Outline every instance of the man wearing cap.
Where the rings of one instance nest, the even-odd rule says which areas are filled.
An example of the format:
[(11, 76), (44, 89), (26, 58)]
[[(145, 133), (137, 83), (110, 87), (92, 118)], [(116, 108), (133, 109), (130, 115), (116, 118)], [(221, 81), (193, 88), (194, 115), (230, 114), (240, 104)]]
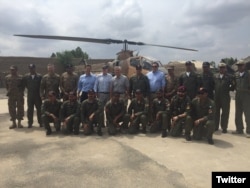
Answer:
[(102, 109), (100, 115), (100, 123), (103, 128), (104, 126), (104, 107), (106, 103), (110, 100), (110, 88), (112, 79), (112, 75), (108, 73), (108, 65), (104, 65), (102, 68), (102, 73), (97, 75), (94, 87), (94, 89), (97, 94), (97, 96), (101, 103), (102, 107)]
[(88, 92), (88, 99), (84, 100), (81, 104), (80, 110), (82, 126), (83, 126), (83, 130), (85, 135), (89, 135), (93, 133), (94, 131), (94, 125), (97, 125), (97, 134), (100, 136), (102, 136), (102, 132), (100, 122), (100, 114), (102, 109), (100, 101), (97, 99), (95, 93), (93, 89), (90, 89)]
[(219, 70), (219, 73), (215, 75), (215, 93), (214, 97), (215, 107), (215, 131), (217, 131), (221, 126), (222, 132), (223, 133), (227, 133), (228, 124), (230, 109), (230, 91), (234, 91), (235, 86), (235, 82), (233, 76), (227, 73), (226, 63), (221, 62), (218, 66)]
[(170, 135), (176, 137), (181, 136), (184, 128), (185, 130), (185, 132), (186, 140), (189, 141), (191, 140), (190, 134), (192, 126), (192, 123), (191, 118), (187, 118), (190, 112), (190, 108), (191, 102), (190, 98), (186, 95), (186, 90), (185, 86), (179, 86), (177, 90), (177, 94), (172, 98), (170, 105), (170, 110), (171, 124)]
[(167, 68), (168, 72), (167, 76), (166, 77), (166, 81), (167, 83), (165, 89), (165, 96), (170, 102), (171, 100), (171, 98), (176, 95), (178, 84), (178, 77), (175, 76), (174, 71), (174, 66), (169, 65)]
[(56, 98), (57, 96), (56, 92), (54, 91), (49, 91), (47, 97), (48, 95), (48, 99), (46, 99), (43, 101), (42, 108), (42, 119), (44, 126), (46, 130), (46, 135), (50, 135), (52, 132), (51, 128), (50, 123), (53, 123), (55, 128), (57, 132), (60, 131), (61, 127), (60, 114), (60, 110), (62, 102)]
[(68, 100), (63, 102), (63, 103), (61, 106), (60, 114), (60, 118), (63, 124), (62, 130), (65, 134), (69, 134), (73, 133), (76, 135), (80, 134), (79, 133), (80, 115), (80, 104), (77, 100), (76, 91), (70, 91), (72, 92), (68, 92)]
[(41, 128), (42, 126), (41, 113), (41, 109), (42, 101), (41, 99), (39, 89), (40, 91), (40, 86), (42, 78), (42, 75), (36, 72), (36, 68), (34, 64), (30, 64), (28, 67), (29, 69), (29, 73), (25, 74), (24, 78), (24, 82), (25, 86), (27, 89), (27, 105), (28, 109), (27, 110), (28, 124), (28, 128), (32, 128), (33, 124), (33, 121), (34, 107), (36, 108), (37, 116), (38, 123)]
[(207, 89), (208, 91), (208, 97), (213, 100), (214, 100), (214, 89), (215, 85), (214, 76), (210, 69), (210, 63), (208, 62), (203, 62), (203, 63), (202, 67), (203, 71), (201, 75), (201, 87), (203, 87)]
[[(21, 120), (23, 120), (24, 112), (24, 83), (23, 76), (18, 74), (17, 70), (18, 71), (16, 66), (12, 65), (11, 67), (10, 65), (10, 74), (8, 74), (5, 78), (5, 85), (7, 90), (8, 102), (9, 113), (11, 118), (11, 121), (14, 123), (8, 128), (12, 129), (17, 127), (18, 126), (18, 128), (23, 128), (22, 123), (21, 125)], [(16, 123), (16, 119), (18, 120), (18, 124), (17, 126)]]
[(57, 97), (59, 100), (60, 94), (59, 88), (60, 82), (60, 77), (59, 75), (55, 73), (55, 66), (52, 64), (48, 64), (47, 67), (48, 73), (43, 76), (41, 81), (40, 90), (40, 96), (42, 99), (43, 100), (47, 98), (48, 96), (48, 92), (50, 91), (54, 91), (56, 95), (56, 99)]
[(191, 61), (187, 61), (185, 64), (186, 68), (186, 72), (182, 73), (179, 78), (179, 86), (185, 86), (187, 90), (187, 94), (190, 98), (191, 100), (196, 97), (197, 91), (200, 86), (201, 82), (200, 80), (200, 76), (194, 72), (192, 67), (193, 65)]
[(244, 112), (246, 127), (247, 138), (250, 138), (250, 75), (248, 70), (246, 70), (244, 61), (242, 60), (241, 60), (236, 63), (238, 70), (235, 74), (236, 89), (235, 104), (236, 109), (235, 110), (235, 117), (236, 131), (233, 132), (233, 134), (243, 134), (244, 124), (243, 126), (243, 121), (242, 117)]
[(74, 72), (73, 71), (73, 65), (71, 64), (67, 64), (66, 67), (66, 72), (62, 73), (61, 77), (60, 78), (60, 87), (61, 93), (63, 100), (64, 101), (68, 100), (69, 96), (69, 92), (76, 92), (77, 90), (78, 79), (78, 75)]
[(117, 129), (118, 129), (122, 132), (127, 130), (129, 121), (129, 116), (130, 115), (126, 114), (126, 108), (124, 100), (120, 99), (120, 93), (116, 92), (114, 92), (112, 96), (110, 102), (109, 100), (105, 106), (105, 112), (106, 114), (108, 131), (109, 135), (114, 135), (117, 133)]
[(147, 99), (143, 97), (143, 94), (140, 89), (137, 89), (135, 92), (135, 98), (133, 99), (132, 100), (128, 108), (128, 113), (130, 116), (130, 122), (131, 122), (128, 130), (130, 134), (137, 134), (140, 128), (140, 122), (142, 125), (142, 133), (146, 133), (146, 129), (148, 112), (148, 101)]
[(214, 142), (212, 138), (214, 130), (214, 122), (215, 106), (213, 100), (211, 100), (208, 96), (208, 90), (205, 88), (201, 87), (198, 91), (198, 97), (194, 98), (191, 103), (191, 108), (190, 115), (192, 119), (193, 123), (193, 139), (196, 140), (201, 140), (203, 136), (206, 136), (208, 143), (209, 144), (213, 146)]
[(163, 138), (167, 136), (167, 129), (169, 126), (170, 118), (169, 114), (169, 110), (170, 104), (168, 100), (164, 98), (164, 95), (162, 89), (160, 89), (156, 91), (156, 95), (157, 97), (153, 100), (152, 107), (153, 123), (151, 124), (150, 131), (151, 133), (155, 133), (159, 131), (162, 131), (162, 136)]
[(80, 100), (81, 103), (88, 98), (88, 92), (89, 90), (93, 90), (96, 78), (96, 77), (91, 71), (91, 65), (86, 65), (85, 68), (85, 74), (81, 75), (78, 81), (77, 95)]
[(136, 75), (133, 75), (129, 80), (129, 94), (131, 99), (135, 97), (135, 91), (139, 89), (142, 92), (143, 96), (148, 98), (150, 93), (150, 89), (148, 77), (143, 74), (142, 71), (142, 66), (140, 65), (136, 65)]

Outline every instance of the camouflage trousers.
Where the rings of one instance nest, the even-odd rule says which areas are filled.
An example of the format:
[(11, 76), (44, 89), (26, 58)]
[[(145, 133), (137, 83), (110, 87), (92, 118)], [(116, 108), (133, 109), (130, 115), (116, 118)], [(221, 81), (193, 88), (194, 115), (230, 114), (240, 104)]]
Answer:
[(11, 119), (11, 121), (13, 121), (17, 119), (19, 120), (23, 120), (24, 114), (24, 99), (23, 95), (10, 95), (8, 99), (8, 106), (9, 112)]

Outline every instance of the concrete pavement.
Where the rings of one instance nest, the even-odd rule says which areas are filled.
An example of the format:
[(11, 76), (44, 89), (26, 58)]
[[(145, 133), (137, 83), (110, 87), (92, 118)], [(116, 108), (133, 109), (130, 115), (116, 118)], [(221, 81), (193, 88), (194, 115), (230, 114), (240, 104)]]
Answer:
[[(10, 124), (6, 99), (0, 99), (0, 162), (1, 166), (0, 171), (0, 187), (107, 187), (193, 187), (211, 187), (211, 171), (250, 171), (250, 162), (249, 158), (250, 154), (250, 140), (243, 136), (232, 135), (230, 131), (235, 130), (234, 119), (234, 100), (231, 101), (231, 107), (229, 129), (229, 133), (223, 134), (218, 130), (214, 135), (215, 145), (208, 145), (206, 140), (200, 142), (196, 141), (186, 142), (184, 138), (173, 138), (171, 137), (163, 138), (158, 134), (119, 135), (110, 137), (104, 128), (104, 137), (98, 137), (97, 135), (87, 136), (82, 135), (76, 136), (65, 136), (60, 133), (46, 137), (44, 129), (37, 126), (31, 129), (26, 128), (10, 130), (8, 128)], [(27, 128), (27, 122), (26, 117), (22, 124)]]

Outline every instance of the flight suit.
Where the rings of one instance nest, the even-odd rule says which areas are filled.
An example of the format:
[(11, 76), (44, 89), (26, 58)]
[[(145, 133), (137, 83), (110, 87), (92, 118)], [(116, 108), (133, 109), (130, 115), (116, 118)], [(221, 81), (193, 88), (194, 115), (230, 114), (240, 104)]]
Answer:
[(130, 134), (135, 134), (139, 131), (140, 125), (139, 126), (140, 122), (142, 124), (142, 128), (144, 133), (146, 132), (147, 119), (148, 113), (148, 107), (149, 107), (147, 99), (142, 98), (141, 102), (140, 100), (139, 102), (135, 97), (131, 102), (128, 108), (128, 114), (131, 116), (133, 113), (135, 117), (134, 118), (131, 122), (128, 130)]
[(27, 89), (27, 102), (28, 110), (27, 108), (28, 126), (31, 127), (33, 123), (34, 106), (35, 106), (37, 114), (37, 119), (40, 126), (42, 126), (41, 113), (41, 108), (42, 102), (39, 91), (42, 77), (40, 74), (31, 75), (30, 73), (29, 73), (24, 76), (24, 80), (25, 86)]
[[(183, 135), (182, 134), (183, 128), (185, 129), (185, 135), (190, 135), (190, 134), (191, 129), (189, 128), (193, 126), (190, 123), (190, 121), (187, 121), (187, 117), (190, 111), (191, 100), (190, 99), (188, 96), (186, 96), (182, 99), (177, 95), (176, 95), (172, 98), (170, 106), (170, 116), (171, 118), (177, 116), (178, 116), (178, 118), (175, 123), (176, 124), (172, 124), (170, 131), (170, 135), (175, 137)], [(185, 117), (180, 117), (177, 115), (184, 114), (182, 113), (186, 113), (187, 116)]]
[[(218, 130), (219, 128), (219, 123), (221, 126), (222, 130), (226, 131), (228, 127), (228, 123), (230, 110), (230, 91), (233, 91), (235, 87), (235, 83), (232, 75), (226, 74), (225, 73), (221, 79), (220, 74), (219, 74), (215, 76), (215, 93), (214, 97), (215, 107), (215, 130)], [(220, 112), (221, 110), (221, 114)]]
[(60, 87), (63, 100), (66, 101), (68, 98), (68, 93), (71, 92), (76, 92), (77, 90), (78, 79), (78, 75), (77, 74), (73, 72), (74, 73), (70, 74), (66, 72), (65, 72), (61, 75), (60, 80)]
[[(163, 97), (160, 101), (158, 98), (153, 99), (152, 108), (153, 122), (150, 128), (150, 132), (153, 133), (163, 130), (166, 130), (169, 126), (170, 119), (169, 112), (169, 108), (170, 104), (168, 100), (164, 98)], [(156, 118), (158, 114), (160, 118), (158, 121)]]
[[(53, 103), (47, 99), (43, 101), (42, 108), (42, 119), (44, 126), (47, 131), (51, 133), (51, 128), (50, 123), (54, 123), (54, 128), (55, 126), (56, 131), (60, 131), (61, 126), (60, 115), (60, 110), (62, 102), (58, 100), (56, 100)], [(52, 114), (56, 116), (58, 120), (56, 121), (50, 116), (48, 115)]]
[(47, 74), (43, 76), (41, 81), (40, 90), (40, 97), (46, 99), (48, 96), (48, 92), (50, 91), (54, 91), (56, 94), (56, 98), (58, 98), (59, 100), (60, 94), (59, 90), (60, 80), (60, 76), (58, 74), (54, 74), (50, 75), (51, 74)]
[(204, 136), (208, 137), (206, 138), (208, 139), (212, 139), (212, 137), (214, 130), (214, 120), (215, 108), (214, 101), (208, 98), (206, 99), (204, 103), (201, 103), (199, 98), (198, 97), (194, 99), (193, 99), (191, 103), (191, 108), (190, 115), (193, 121), (197, 120), (201, 118), (204, 118), (205, 121), (200, 122), (199, 125), (193, 127), (193, 138), (196, 140), (200, 140)]
[(150, 93), (150, 89), (148, 77), (142, 74), (143, 75), (138, 76), (136, 75), (132, 76), (129, 80), (129, 93), (132, 98), (136, 97), (135, 96), (135, 91), (139, 89), (142, 93), (144, 97), (148, 97)]
[(8, 102), (8, 106), (9, 112), (11, 119), (11, 121), (19, 120), (23, 120), (24, 112), (24, 83), (23, 76), (21, 75), (13, 76), (10, 74), (5, 77), (5, 85), (7, 90)]
[(210, 71), (207, 73), (202, 73), (201, 76), (201, 86), (207, 89), (208, 91), (208, 97), (213, 100), (214, 100), (214, 93), (215, 85), (214, 76), (212, 72)]
[[(84, 126), (83, 129), (84, 129), (84, 133), (85, 135), (89, 135), (93, 133), (94, 129), (94, 124), (97, 125), (97, 131), (101, 131), (100, 117), (101, 111), (102, 110), (101, 103), (98, 99), (94, 99), (93, 103), (92, 101), (91, 103), (88, 98), (81, 103), (80, 111), (81, 121)], [(94, 114), (94, 116), (92, 120), (89, 119), (89, 117), (93, 112)]]
[(249, 134), (250, 134), (250, 76), (249, 71), (244, 71), (244, 75), (242, 76), (240, 76), (239, 72), (236, 72), (235, 76), (236, 86), (235, 106), (236, 107), (235, 112), (235, 118), (236, 130), (239, 132), (243, 132), (243, 128), (244, 129), (242, 117), (243, 113), (244, 113), (246, 124), (246, 133)]
[(71, 102), (68, 100), (64, 102), (63, 103), (61, 107), (60, 116), (61, 121), (64, 122), (66, 118), (70, 117), (69, 118), (69, 120), (67, 122), (66, 127), (63, 127), (63, 130), (66, 134), (74, 132), (74, 134), (79, 134), (80, 116), (80, 103), (77, 101)]
[[(117, 132), (117, 128), (126, 129), (128, 126), (129, 120), (129, 116), (130, 115), (126, 114), (126, 108), (123, 100), (121, 99), (116, 103), (112, 102), (112, 100), (111, 100), (106, 104), (105, 108), (106, 118), (107, 118), (108, 132), (110, 135), (115, 135)], [(119, 114), (120, 116), (115, 123), (113, 121)], [(120, 127), (120, 123), (123, 122), (121, 126)]]

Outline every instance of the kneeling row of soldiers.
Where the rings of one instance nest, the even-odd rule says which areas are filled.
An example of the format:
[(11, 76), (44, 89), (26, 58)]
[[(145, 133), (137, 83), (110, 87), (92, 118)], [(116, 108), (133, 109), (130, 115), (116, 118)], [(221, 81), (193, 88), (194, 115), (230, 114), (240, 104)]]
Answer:
[[(80, 124), (82, 122), (83, 132), (85, 135), (89, 135), (93, 133), (96, 126), (97, 128), (97, 134), (102, 137), (102, 124), (104, 116), (104, 110), (106, 115), (106, 121), (109, 135), (115, 135), (117, 132), (135, 134), (139, 132), (146, 133), (148, 124), (150, 126), (149, 130), (151, 133), (162, 132), (162, 137), (166, 137), (168, 131), (171, 136), (181, 136), (184, 129), (186, 141), (191, 141), (191, 132), (193, 129), (193, 139), (198, 140), (205, 136), (207, 139), (209, 144), (214, 144), (212, 137), (214, 130), (214, 101), (208, 98), (208, 92), (206, 88), (200, 88), (197, 97), (192, 100), (186, 95), (186, 90), (185, 86), (180, 86), (177, 91), (177, 95), (173, 97), (171, 102), (164, 98), (162, 89), (156, 92), (157, 97), (151, 102), (144, 98), (142, 92), (136, 89), (135, 96), (127, 108), (123, 99), (120, 99), (120, 94), (115, 92), (110, 100), (104, 107), (96, 97), (94, 90), (88, 90), (88, 99), (84, 100), (81, 104), (77, 101), (77, 95), (73, 92), (69, 92), (69, 100), (62, 103), (62, 102), (56, 99), (56, 93), (52, 91), (49, 92), (48, 98), (43, 102), (42, 109), (42, 120), (46, 130), (46, 134), (49, 135), (52, 133), (50, 123), (54, 123), (56, 131), (60, 131), (61, 127), (64, 133), (68, 134), (72, 133), (79, 134)], [(148, 111), (150, 107), (152, 109), (153, 121), (149, 123), (148, 119), (149, 115)]]

